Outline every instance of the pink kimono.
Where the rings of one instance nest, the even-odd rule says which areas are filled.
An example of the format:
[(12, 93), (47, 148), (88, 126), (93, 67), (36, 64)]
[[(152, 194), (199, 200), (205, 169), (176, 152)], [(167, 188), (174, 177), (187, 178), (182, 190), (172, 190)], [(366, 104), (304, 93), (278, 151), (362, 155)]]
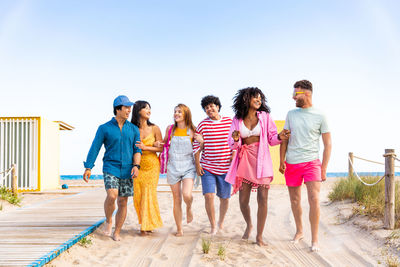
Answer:
[[(261, 128), (260, 138), (258, 150), (257, 163), (257, 179), (271, 177), (271, 182), (273, 178), (273, 173), (272, 162), (270, 153), (268, 145), (273, 146), (280, 144), (281, 142), (278, 138), (277, 128), (269, 113), (262, 111), (256, 113), (259, 120)], [(232, 131), (239, 131), (242, 120), (235, 117), (234, 118), (231, 125), (230, 132), (228, 138), (228, 143), (231, 149), (236, 151), (234, 158), (233, 158), (228, 172), (226, 176), (225, 181), (233, 185), (234, 189), (234, 194), (238, 188), (235, 189), (236, 176), (239, 162), (239, 154), (242, 147), (241, 139), (240, 137), (238, 142), (234, 142), (232, 135)]]

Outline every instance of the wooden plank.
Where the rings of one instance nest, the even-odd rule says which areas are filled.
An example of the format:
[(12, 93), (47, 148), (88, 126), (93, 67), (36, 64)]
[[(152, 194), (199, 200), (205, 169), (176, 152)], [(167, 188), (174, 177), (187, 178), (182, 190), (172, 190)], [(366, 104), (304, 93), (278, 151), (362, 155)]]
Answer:
[(103, 188), (93, 189), (78, 194), (65, 196), (8, 212), (0, 215), (0, 266), (21, 266), (28, 265), (54, 250), (58, 249), (64, 244), (95, 224), (104, 218), (104, 214), (103, 205), (106, 193)]
[(26, 239), (21, 238), (21, 239), (16, 238), (5, 240), (0, 241), (0, 244), (22, 244), (27, 245), (31, 244), (46, 245), (60, 245), (64, 243), (65, 241), (65, 237), (64, 239), (60, 238), (55, 238), (55, 237), (50, 239), (46, 237), (39, 238), (41, 237), (37, 237), (34, 239), (30, 239), (24, 238)]

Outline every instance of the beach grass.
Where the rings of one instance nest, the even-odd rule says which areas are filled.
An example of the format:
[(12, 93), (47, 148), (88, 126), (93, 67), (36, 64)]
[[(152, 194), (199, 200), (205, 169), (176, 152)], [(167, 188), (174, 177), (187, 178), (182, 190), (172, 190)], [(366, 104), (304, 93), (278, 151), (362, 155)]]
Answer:
[(392, 233), (386, 238), (389, 240), (400, 239), (400, 229), (399, 229), (392, 231)]
[[(376, 185), (370, 186), (363, 185), (356, 177), (352, 176), (350, 177), (341, 179), (335, 183), (331, 192), (329, 193), (328, 198), (332, 201), (339, 201), (347, 199), (351, 199), (359, 204), (359, 208), (355, 209), (357, 213), (380, 219), (384, 217), (385, 201), (385, 184), (383, 180)], [(400, 187), (399, 182), (396, 182), (395, 189), (395, 227), (400, 228)], [(380, 177), (360, 177), (367, 183), (375, 183)]]
[(204, 254), (208, 254), (210, 249), (211, 244), (211, 240), (207, 239), (204, 239), (203, 237), (202, 242), (202, 250)]
[(17, 196), (13, 194), (11, 190), (3, 186), (4, 187), (0, 187), (0, 198), (7, 201), (11, 204), (15, 205), (20, 206), (20, 204), (22, 200), (22, 198)]
[(389, 267), (399, 267), (400, 265), (400, 263), (397, 257), (395, 256), (388, 256), (386, 259), (386, 265)]
[(86, 237), (84, 237), (78, 242), (80, 246), (87, 247), (92, 244), (92, 239), (88, 236)]
[(393, 255), (392, 253), (389, 253), (389, 247), (387, 244), (385, 247), (381, 248), (380, 254), (381, 252), (382, 261), (380, 260), (379, 259), (378, 264), (383, 264), (388, 267), (400, 267), (400, 263), (397, 255)]
[(226, 248), (225, 246), (221, 244), (221, 246), (220, 244), (218, 250), (217, 254), (221, 260), (225, 260), (226, 256)]

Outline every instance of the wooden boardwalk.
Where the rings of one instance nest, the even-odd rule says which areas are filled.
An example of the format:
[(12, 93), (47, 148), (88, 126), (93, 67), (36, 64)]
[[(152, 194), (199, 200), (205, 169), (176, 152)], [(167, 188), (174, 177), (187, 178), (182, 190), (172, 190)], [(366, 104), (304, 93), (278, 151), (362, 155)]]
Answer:
[[(73, 245), (83, 237), (89, 234), (101, 224), (105, 221), (103, 205), (106, 194), (103, 184), (82, 192), (71, 195), (65, 195), (60, 197), (17, 209), (0, 215), (0, 266), (40, 266), (48, 262)], [(169, 185), (164, 182), (160, 182), (157, 189), (159, 193), (170, 192)], [(193, 192), (201, 192), (201, 186), (194, 189)]]
[(103, 187), (88, 190), (74, 195), (64, 196), (34, 205), (28, 206), (8, 212), (4, 214), (0, 214), (0, 266), (40, 266), (52, 259), (73, 245), (81, 238), (90, 233), (104, 221), (104, 214), (103, 205), (106, 193)]

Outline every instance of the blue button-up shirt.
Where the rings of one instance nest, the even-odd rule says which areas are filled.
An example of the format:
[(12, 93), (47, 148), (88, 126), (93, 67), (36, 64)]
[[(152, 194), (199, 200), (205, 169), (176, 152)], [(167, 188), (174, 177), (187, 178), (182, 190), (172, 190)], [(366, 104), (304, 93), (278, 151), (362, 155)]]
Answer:
[(135, 145), (137, 141), (140, 141), (140, 133), (137, 126), (128, 121), (125, 122), (121, 130), (116, 119), (112, 118), (110, 121), (100, 126), (99, 127), (86, 159), (83, 167), (92, 169), (93, 168), (100, 149), (104, 143), (105, 151), (103, 159), (103, 172), (109, 173), (119, 178), (124, 179), (131, 178), (131, 171), (133, 167), (133, 155), (136, 153), (142, 153), (141, 149), (137, 148)]

